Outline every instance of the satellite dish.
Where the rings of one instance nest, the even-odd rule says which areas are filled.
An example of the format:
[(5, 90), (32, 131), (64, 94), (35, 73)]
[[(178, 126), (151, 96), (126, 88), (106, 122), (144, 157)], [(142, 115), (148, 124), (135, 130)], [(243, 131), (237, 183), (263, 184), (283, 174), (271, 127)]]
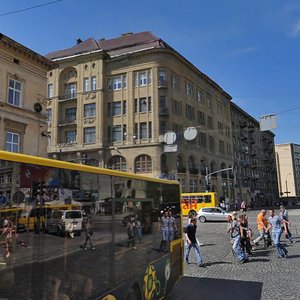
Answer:
[(165, 132), (164, 138), (164, 142), (168, 145), (174, 144), (174, 143), (176, 140), (176, 133), (174, 132), (167, 132), (166, 134)]
[(184, 138), (189, 141), (195, 139), (197, 135), (197, 131), (196, 128), (192, 127), (188, 127), (184, 132)]

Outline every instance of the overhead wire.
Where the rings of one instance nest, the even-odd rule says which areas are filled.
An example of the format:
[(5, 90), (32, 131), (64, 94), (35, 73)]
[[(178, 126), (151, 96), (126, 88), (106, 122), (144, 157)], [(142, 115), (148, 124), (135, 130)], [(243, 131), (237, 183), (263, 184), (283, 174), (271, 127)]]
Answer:
[(37, 5), (29, 7), (22, 9), (12, 11), (0, 14), (0, 17), (13, 14), (22, 12), (30, 10), (41, 7), (50, 5), (55, 3), (65, 1), (63, 0), (57, 0), (53, 1)]

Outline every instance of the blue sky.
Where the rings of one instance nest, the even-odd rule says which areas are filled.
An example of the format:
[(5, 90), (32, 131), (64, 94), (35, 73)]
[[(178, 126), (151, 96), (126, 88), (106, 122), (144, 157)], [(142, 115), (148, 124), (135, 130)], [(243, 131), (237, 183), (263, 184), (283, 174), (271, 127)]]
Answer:
[(89, 37), (100, 38), (105, 37), (106, 39), (120, 36), (124, 32), (150, 31), (165, 41), (216, 82), (233, 97), (233, 101), (258, 120), (260, 116), (276, 113), (277, 127), (274, 131), (276, 143), (285, 143), (290, 142), (300, 144), (300, 136), (297, 131), (300, 124), (300, 79), (299, 75), (300, 63), (300, 1), (258, 0), (150, 0), (115, 0), (111, 1), (93, 0), (64, 0), (48, 5), (14, 14), (2, 15), (6, 13), (53, 1), (55, 0), (20, 0), (8, 1), (0, 0), (0, 31), (8, 36), (41, 54), (73, 46), (77, 38), (85, 39)]

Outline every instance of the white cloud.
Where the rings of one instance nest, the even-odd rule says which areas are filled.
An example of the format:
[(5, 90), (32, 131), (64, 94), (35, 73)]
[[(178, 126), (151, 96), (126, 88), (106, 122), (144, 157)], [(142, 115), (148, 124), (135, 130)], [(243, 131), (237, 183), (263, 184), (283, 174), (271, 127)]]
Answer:
[(299, 21), (295, 23), (287, 34), (289, 36), (294, 38), (298, 36), (299, 34), (300, 36), (300, 19)]

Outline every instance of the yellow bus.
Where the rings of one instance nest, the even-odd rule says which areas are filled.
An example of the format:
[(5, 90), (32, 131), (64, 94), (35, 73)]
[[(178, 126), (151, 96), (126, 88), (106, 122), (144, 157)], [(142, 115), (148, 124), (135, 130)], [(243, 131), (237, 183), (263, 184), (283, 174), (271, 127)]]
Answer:
[(181, 196), (181, 205), (182, 215), (185, 216), (196, 216), (198, 211), (202, 208), (205, 207), (214, 207), (218, 205), (217, 200), (216, 193), (212, 192), (194, 192), (192, 193), (182, 193)]
[[(169, 244), (167, 253), (159, 251), (161, 240), (161, 233), (157, 231), (161, 207), (173, 203), (180, 205), (180, 188), (178, 182), (153, 178), (129, 173), (8, 152), (0, 151), (0, 173), (4, 176), (9, 171), (10, 182), (6, 184), (4, 193), (12, 195), (18, 193), (19, 197), (12, 197), (0, 207), (0, 219), (5, 218), (9, 212), (4, 205), (13, 205), (14, 201), (19, 207), (46, 208), (46, 203), (40, 203), (40, 194), (45, 194), (48, 201), (63, 201), (67, 203), (72, 200), (72, 194), (84, 195), (76, 201), (90, 201), (93, 205), (85, 221), (92, 230), (86, 231), (80, 236), (60, 236), (32, 230), (13, 236), (11, 254), (7, 267), (4, 261), (0, 271), (0, 276), (5, 279), (0, 286), (0, 298), (7, 299), (115, 299), (162, 299), (166, 296), (183, 273), (183, 246), (181, 229)], [(129, 214), (141, 222), (141, 227), (153, 228), (153, 230), (143, 230), (138, 242), (132, 240), (129, 223), (123, 224)], [(177, 228), (182, 228), (182, 217), (175, 218)], [(19, 240), (25, 241), (27, 248), (14, 241), (18, 235)], [(18, 215), (25, 211), (21, 208), (13, 212)], [(86, 238), (89, 234), (91, 243), (85, 244)], [(12, 276), (17, 273), (21, 276)]]

